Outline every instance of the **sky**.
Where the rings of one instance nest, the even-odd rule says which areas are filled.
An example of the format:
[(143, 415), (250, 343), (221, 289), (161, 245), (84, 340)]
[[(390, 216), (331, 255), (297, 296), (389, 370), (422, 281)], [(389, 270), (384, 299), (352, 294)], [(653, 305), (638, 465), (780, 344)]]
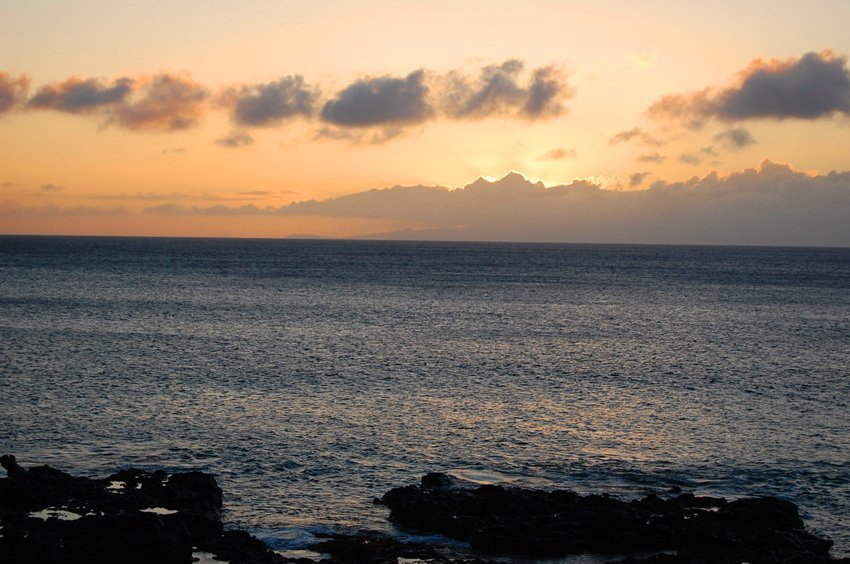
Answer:
[(850, 33), (850, 0), (815, 0), (805, 3), (717, 0), (710, 3), (596, 1), (456, 2), (234, 0), (128, 3), (88, 0), (0, 2), (0, 234), (45, 234), (271, 237), (307, 236), (586, 242), (686, 243), (850, 246)]

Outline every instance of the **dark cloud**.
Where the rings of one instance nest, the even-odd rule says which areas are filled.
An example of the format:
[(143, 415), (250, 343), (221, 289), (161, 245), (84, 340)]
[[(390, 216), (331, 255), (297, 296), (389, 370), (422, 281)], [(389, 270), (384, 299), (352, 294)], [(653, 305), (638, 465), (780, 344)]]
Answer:
[(254, 143), (254, 139), (247, 132), (234, 132), (230, 135), (216, 140), (215, 143), (221, 146), (231, 148), (236, 148), (250, 145)]
[(511, 116), (532, 119), (556, 116), (565, 112), (564, 102), (572, 96), (573, 92), (560, 70), (553, 66), (541, 67), (534, 70), (527, 86), (520, 85), (520, 79), (525, 64), (519, 59), (511, 59), (499, 65), (489, 65), (482, 68), (477, 79), (471, 79), (459, 71), (451, 72), (441, 80), (443, 85), (440, 105), (447, 115), (454, 118), (483, 118), (495, 116)]
[(645, 179), (653, 174), (650, 172), (638, 172), (630, 175), (629, 180), (629, 184), (630, 188), (634, 188), (638, 187), (642, 185)]
[(18, 105), (24, 102), (29, 88), (30, 82), (29, 77), (22, 75), (17, 78), (13, 78), (10, 74), (4, 72), (0, 72), (0, 115), (11, 110)]
[(754, 144), (756, 141), (748, 129), (742, 127), (738, 127), (722, 131), (714, 135), (713, 140), (728, 148), (735, 150)]
[(666, 157), (657, 152), (653, 152), (655, 153), (641, 155), (636, 158), (640, 162), (649, 162), (658, 164), (664, 162), (666, 159)]
[(528, 96), (521, 115), (533, 119), (562, 115), (566, 110), (563, 104), (565, 100), (571, 98), (574, 92), (572, 88), (568, 86), (561, 71), (555, 67), (551, 66), (536, 69), (533, 74), (531, 83), (528, 88)]
[(55, 184), (50, 183), (46, 184), (45, 184), (40, 187), (41, 191), (48, 192), (56, 192), (63, 191), (64, 187)]
[(850, 75), (846, 57), (836, 55), (829, 51), (818, 53), (810, 52), (801, 57), (782, 60), (756, 60), (740, 73), (736, 84), (727, 88), (709, 88), (689, 94), (665, 96), (653, 104), (646, 113), (657, 120), (666, 118), (699, 123), (703, 120), (711, 118), (726, 122), (732, 122), (758, 118), (781, 119), (793, 118), (804, 119), (815, 119), (838, 114), (850, 115)]
[(665, 143), (644, 130), (638, 127), (622, 131), (615, 135), (609, 140), (609, 144), (615, 145), (616, 144), (627, 143), (634, 140), (643, 145), (648, 146), (660, 146)]
[(319, 89), (306, 85), (303, 77), (297, 75), (283, 77), (278, 81), (243, 87), (226, 95), (232, 105), (232, 118), (237, 124), (245, 126), (265, 126), (277, 124), (284, 120), (299, 116), (308, 117), (312, 115), (320, 95)]
[(563, 160), (575, 158), (577, 155), (577, 151), (573, 149), (555, 148), (543, 154), (535, 160), (539, 162), (542, 161)]
[(111, 121), (129, 129), (138, 130), (154, 130), (173, 131), (185, 129), (194, 126), (199, 121), (205, 110), (205, 103), (209, 95), (206, 89), (186, 76), (164, 73), (153, 76), (138, 91), (138, 95), (131, 100), (116, 106), (112, 112)]
[(162, 154), (181, 154), (186, 152), (186, 149), (182, 147), (176, 147), (178, 148), (164, 149), (162, 150)]
[(403, 78), (385, 76), (358, 80), (337, 93), (334, 98), (326, 102), (321, 112), (322, 120), (333, 125), (343, 127), (398, 126), (422, 122), (431, 117), (434, 111), (428, 100), (429, 89), (425, 80), (426, 75), (424, 70), (418, 70)]
[(580, 180), (564, 186), (545, 187), (514, 174), (495, 182), (480, 180), (457, 190), (437, 187), (411, 186), (369, 191), (323, 201), (299, 202), (275, 211), (284, 215), (366, 218), (402, 221), (427, 228), (375, 235), (382, 238), (419, 239), (543, 241), (613, 243), (745, 244), (850, 246), (850, 172), (812, 176), (766, 161), (756, 168), (724, 176), (714, 173), (682, 183), (655, 182), (646, 190), (613, 191)]
[(449, 89), (446, 94), (446, 110), (452, 117), (483, 117), (495, 114), (503, 114), (522, 106), (525, 100), (525, 92), (516, 82), (523, 68), (523, 62), (513, 58), (499, 65), (489, 65), (482, 68), (477, 83), (457, 71), (449, 74)]
[[(565, 102), (575, 93), (557, 66), (542, 66), (525, 73), (523, 60), (511, 59), (500, 64), (483, 66), (475, 77), (458, 70), (440, 74), (422, 68), (404, 76), (372, 76), (355, 81), (324, 100), (320, 89), (307, 83), (300, 75), (289, 75), (272, 82), (231, 87), (212, 99), (207, 89), (184, 74), (162, 73), (145, 77), (120, 77), (113, 80), (73, 77), (43, 86), (26, 102), (29, 78), (12, 79), (8, 74), (0, 73), (0, 114), (23, 102), (32, 110), (55, 110), (73, 114), (88, 114), (102, 117), (105, 125), (115, 125), (134, 130), (176, 131), (195, 126), (211, 106), (226, 109), (237, 128), (271, 126), (296, 118), (319, 121), (315, 137), (362, 143), (382, 143), (401, 135), (411, 126), (435, 119), (481, 119), (493, 117), (508, 117), (532, 120), (550, 119), (566, 112)], [(238, 147), (251, 143), (248, 134), (239, 134), (216, 140), (222, 146)]]
[(73, 114), (94, 112), (125, 101), (131, 94), (133, 90), (133, 81), (128, 78), (120, 78), (108, 84), (102, 80), (93, 78), (85, 79), (72, 77), (62, 82), (49, 84), (40, 88), (27, 103), (28, 107), (38, 109), (51, 109)]

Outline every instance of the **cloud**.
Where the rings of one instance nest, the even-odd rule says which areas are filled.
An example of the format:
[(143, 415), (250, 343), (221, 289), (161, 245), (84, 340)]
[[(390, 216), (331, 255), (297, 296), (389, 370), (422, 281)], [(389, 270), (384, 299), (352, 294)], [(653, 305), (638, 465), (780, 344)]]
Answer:
[(51, 83), (40, 88), (27, 103), (28, 108), (41, 109), (51, 109), (73, 114), (84, 113), (92, 113), (102, 109), (125, 101), (133, 91), (133, 80), (125, 77), (114, 80), (110, 85), (100, 79), (91, 78), (87, 79), (72, 77), (63, 82)]
[(277, 208), (270, 207), (260, 208), (251, 204), (236, 206), (217, 205), (206, 207), (193, 206), (189, 207), (182, 206), (172, 203), (169, 203), (147, 208), (143, 212), (147, 214), (173, 216), (195, 215), (212, 216), (244, 216), (273, 215), (279, 212)]
[[(316, 124), (315, 137), (361, 143), (383, 143), (401, 135), (411, 126), (439, 119), (480, 119), (507, 116), (531, 121), (549, 119), (566, 114), (566, 102), (575, 94), (560, 68), (553, 65), (537, 67), (525, 73), (525, 63), (517, 58), (482, 67), (474, 77), (459, 69), (442, 74), (420, 68), (404, 76), (371, 76), (354, 81), (325, 99), (319, 87), (307, 83), (301, 75), (289, 75), (272, 82), (231, 86), (212, 98), (209, 89), (184, 74), (166, 73), (136, 77), (123, 76), (115, 79), (72, 77), (42, 86), (25, 104), (30, 110), (54, 110), (71, 114), (100, 116), (104, 125), (113, 125), (132, 130), (159, 131), (179, 131), (196, 125), (210, 107), (226, 110), (237, 128), (278, 126), (287, 121), (300, 118)], [(0, 113), (25, 101), (29, 80), (26, 76), (14, 79), (0, 72)], [(217, 140), (220, 145), (234, 147), (250, 144), (247, 134), (237, 134)]]
[(609, 144), (616, 145), (616, 144), (627, 143), (635, 139), (639, 143), (646, 146), (660, 146), (665, 143), (642, 129), (638, 127), (622, 131), (613, 136), (609, 141)]
[(231, 148), (236, 148), (250, 145), (254, 143), (254, 139), (247, 132), (234, 132), (230, 135), (216, 140), (215, 143), (221, 146)]
[(718, 153), (713, 146), (706, 146), (694, 152), (680, 154), (678, 158), (679, 161), (686, 164), (697, 165), (703, 162), (706, 157), (715, 157), (720, 155)]
[(415, 239), (547, 241), (613, 243), (741, 244), (850, 246), (850, 172), (811, 176), (786, 166), (765, 161), (760, 166), (724, 176), (715, 173), (680, 183), (655, 182), (648, 189), (625, 191), (606, 190), (592, 183), (578, 180), (566, 185), (547, 187), (513, 174), (493, 183), (481, 179), (456, 191), (440, 187), (410, 186), (368, 191), (323, 201), (309, 201), (292, 204), (273, 212), (283, 215), (386, 219), (426, 227), (422, 230), (379, 234), (375, 237)]
[(573, 95), (573, 90), (568, 84), (562, 72), (555, 66), (541, 67), (533, 70), (528, 86), (522, 86), (519, 81), (524, 67), (523, 61), (511, 58), (500, 65), (488, 65), (482, 68), (477, 79), (471, 79), (459, 71), (453, 71), (441, 79), (442, 89), (440, 106), (447, 115), (453, 118), (481, 118), (497, 116), (510, 116), (530, 119), (534, 119), (558, 116), (567, 111), (563, 103)]
[(197, 124), (204, 112), (208, 94), (205, 88), (186, 76), (177, 74), (163, 73), (154, 76), (145, 82), (138, 91), (138, 95), (126, 102), (116, 105), (112, 111), (111, 121), (123, 127), (134, 130), (150, 130), (173, 131), (186, 129)]
[(521, 114), (525, 117), (532, 119), (561, 115), (567, 111), (563, 102), (573, 96), (574, 92), (572, 88), (568, 86), (561, 71), (551, 66), (537, 69), (534, 71), (531, 83), (528, 88), (528, 97), (524, 105)]
[(834, 55), (830, 50), (819, 53), (810, 52), (799, 58), (756, 60), (740, 73), (732, 86), (721, 88), (714, 87), (691, 93), (665, 96), (651, 105), (647, 112), (653, 119), (668, 119), (696, 122), (712, 118), (724, 122), (734, 122), (752, 119), (817, 119), (839, 114), (850, 115), (850, 75), (846, 57)]
[(195, 126), (205, 112), (208, 95), (207, 90), (187, 76), (178, 74), (162, 73), (150, 77), (134, 78), (123, 77), (108, 83), (101, 79), (72, 77), (62, 82), (52, 83), (40, 88), (27, 104), (27, 108), (39, 110), (55, 110), (73, 114), (94, 114), (103, 116), (106, 124), (113, 124), (132, 130), (148, 130), (175, 131)]
[(649, 162), (659, 164), (665, 161), (666, 157), (657, 152), (649, 154), (644, 154), (637, 157), (638, 162)]
[(638, 172), (630, 175), (629, 180), (629, 184), (630, 188), (634, 188), (638, 187), (642, 185), (645, 179), (653, 174), (650, 172)]
[(22, 75), (17, 78), (13, 78), (10, 74), (4, 72), (0, 72), (0, 115), (9, 111), (23, 103), (29, 90), (30, 80), (26, 75)]
[(429, 89), (425, 82), (426, 72), (420, 69), (411, 73), (404, 78), (386, 76), (362, 79), (355, 82), (338, 92), (334, 98), (326, 102), (321, 112), (322, 120), (335, 126), (348, 127), (393, 126), (421, 123), (433, 115), (434, 111), (428, 100)]
[(160, 152), (163, 154), (181, 154), (186, 152), (186, 149), (182, 147), (175, 147), (177, 148), (164, 149)]
[(28, 216), (75, 216), (79, 217), (94, 216), (119, 216), (128, 214), (126, 209), (122, 206), (110, 208), (100, 208), (81, 205), (77, 206), (68, 206), (48, 205), (40, 207), (32, 207), (23, 205), (14, 200), (6, 200), (0, 204), (0, 216), (11, 216), (15, 217)]
[(63, 191), (64, 187), (55, 184), (50, 183), (46, 184), (45, 184), (40, 187), (41, 191), (48, 192), (56, 192)]
[(627, 60), (631, 62), (637, 67), (643, 69), (648, 68), (653, 62), (656, 57), (656, 53), (654, 52), (642, 54), (631, 53), (627, 56)]
[(300, 195), (300, 192), (288, 190), (273, 191), (259, 190), (255, 190), (251, 191), (237, 192), (238, 195), (257, 196), (265, 196), (288, 195)]
[(732, 150), (737, 150), (756, 143), (756, 141), (748, 129), (742, 127), (738, 127), (725, 130), (718, 133), (713, 136), (714, 141)]
[(225, 103), (232, 106), (232, 120), (241, 126), (266, 126), (278, 124), (284, 120), (300, 116), (307, 117), (312, 115), (320, 95), (318, 88), (308, 86), (300, 75), (285, 76), (274, 82), (241, 87), (237, 90), (232, 90), (224, 96)]
[(537, 158), (536, 161), (544, 161), (563, 160), (575, 158), (577, 157), (577, 151), (573, 149), (555, 148), (545, 153)]

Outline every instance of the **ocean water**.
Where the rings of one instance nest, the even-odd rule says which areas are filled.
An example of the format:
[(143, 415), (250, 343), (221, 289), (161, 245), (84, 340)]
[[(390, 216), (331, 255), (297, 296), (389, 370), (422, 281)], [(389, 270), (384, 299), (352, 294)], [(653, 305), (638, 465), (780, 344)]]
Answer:
[(428, 471), (446, 471), (471, 480), (633, 496), (678, 486), (688, 491), (728, 496), (773, 494), (796, 502), (811, 529), (836, 541), (835, 554), (850, 552), (850, 249), (430, 243), (263, 240), (0, 237), (0, 449), (27, 464), (49, 464), (77, 473), (102, 475), (121, 467), (198, 469), (215, 474), (224, 490), (228, 525), (247, 529), (279, 549), (302, 549), (317, 531), (370, 528), (400, 534), (386, 521), (387, 510), (370, 502), (391, 487), (412, 483)]

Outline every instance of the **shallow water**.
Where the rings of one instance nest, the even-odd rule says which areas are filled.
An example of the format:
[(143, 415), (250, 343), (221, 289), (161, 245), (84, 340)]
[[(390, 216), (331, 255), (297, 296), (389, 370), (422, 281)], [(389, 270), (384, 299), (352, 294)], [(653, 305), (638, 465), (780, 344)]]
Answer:
[(391, 487), (414, 482), (426, 471), (447, 470), (473, 481), (618, 492), (625, 497), (670, 487), (728, 496), (770, 494), (796, 501), (811, 528), (837, 541), (836, 553), (850, 553), (850, 417), (850, 250), (754, 248), (218, 240), (1, 237), (0, 246), (0, 397), (5, 412), (0, 447), (25, 463), (50, 464), (76, 472), (104, 474), (125, 466), (201, 469), (215, 474), (226, 493), (227, 519), (283, 549), (302, 549), (314, 531), (350, 527), (390, 530), (385, 509), (370, 502)]

